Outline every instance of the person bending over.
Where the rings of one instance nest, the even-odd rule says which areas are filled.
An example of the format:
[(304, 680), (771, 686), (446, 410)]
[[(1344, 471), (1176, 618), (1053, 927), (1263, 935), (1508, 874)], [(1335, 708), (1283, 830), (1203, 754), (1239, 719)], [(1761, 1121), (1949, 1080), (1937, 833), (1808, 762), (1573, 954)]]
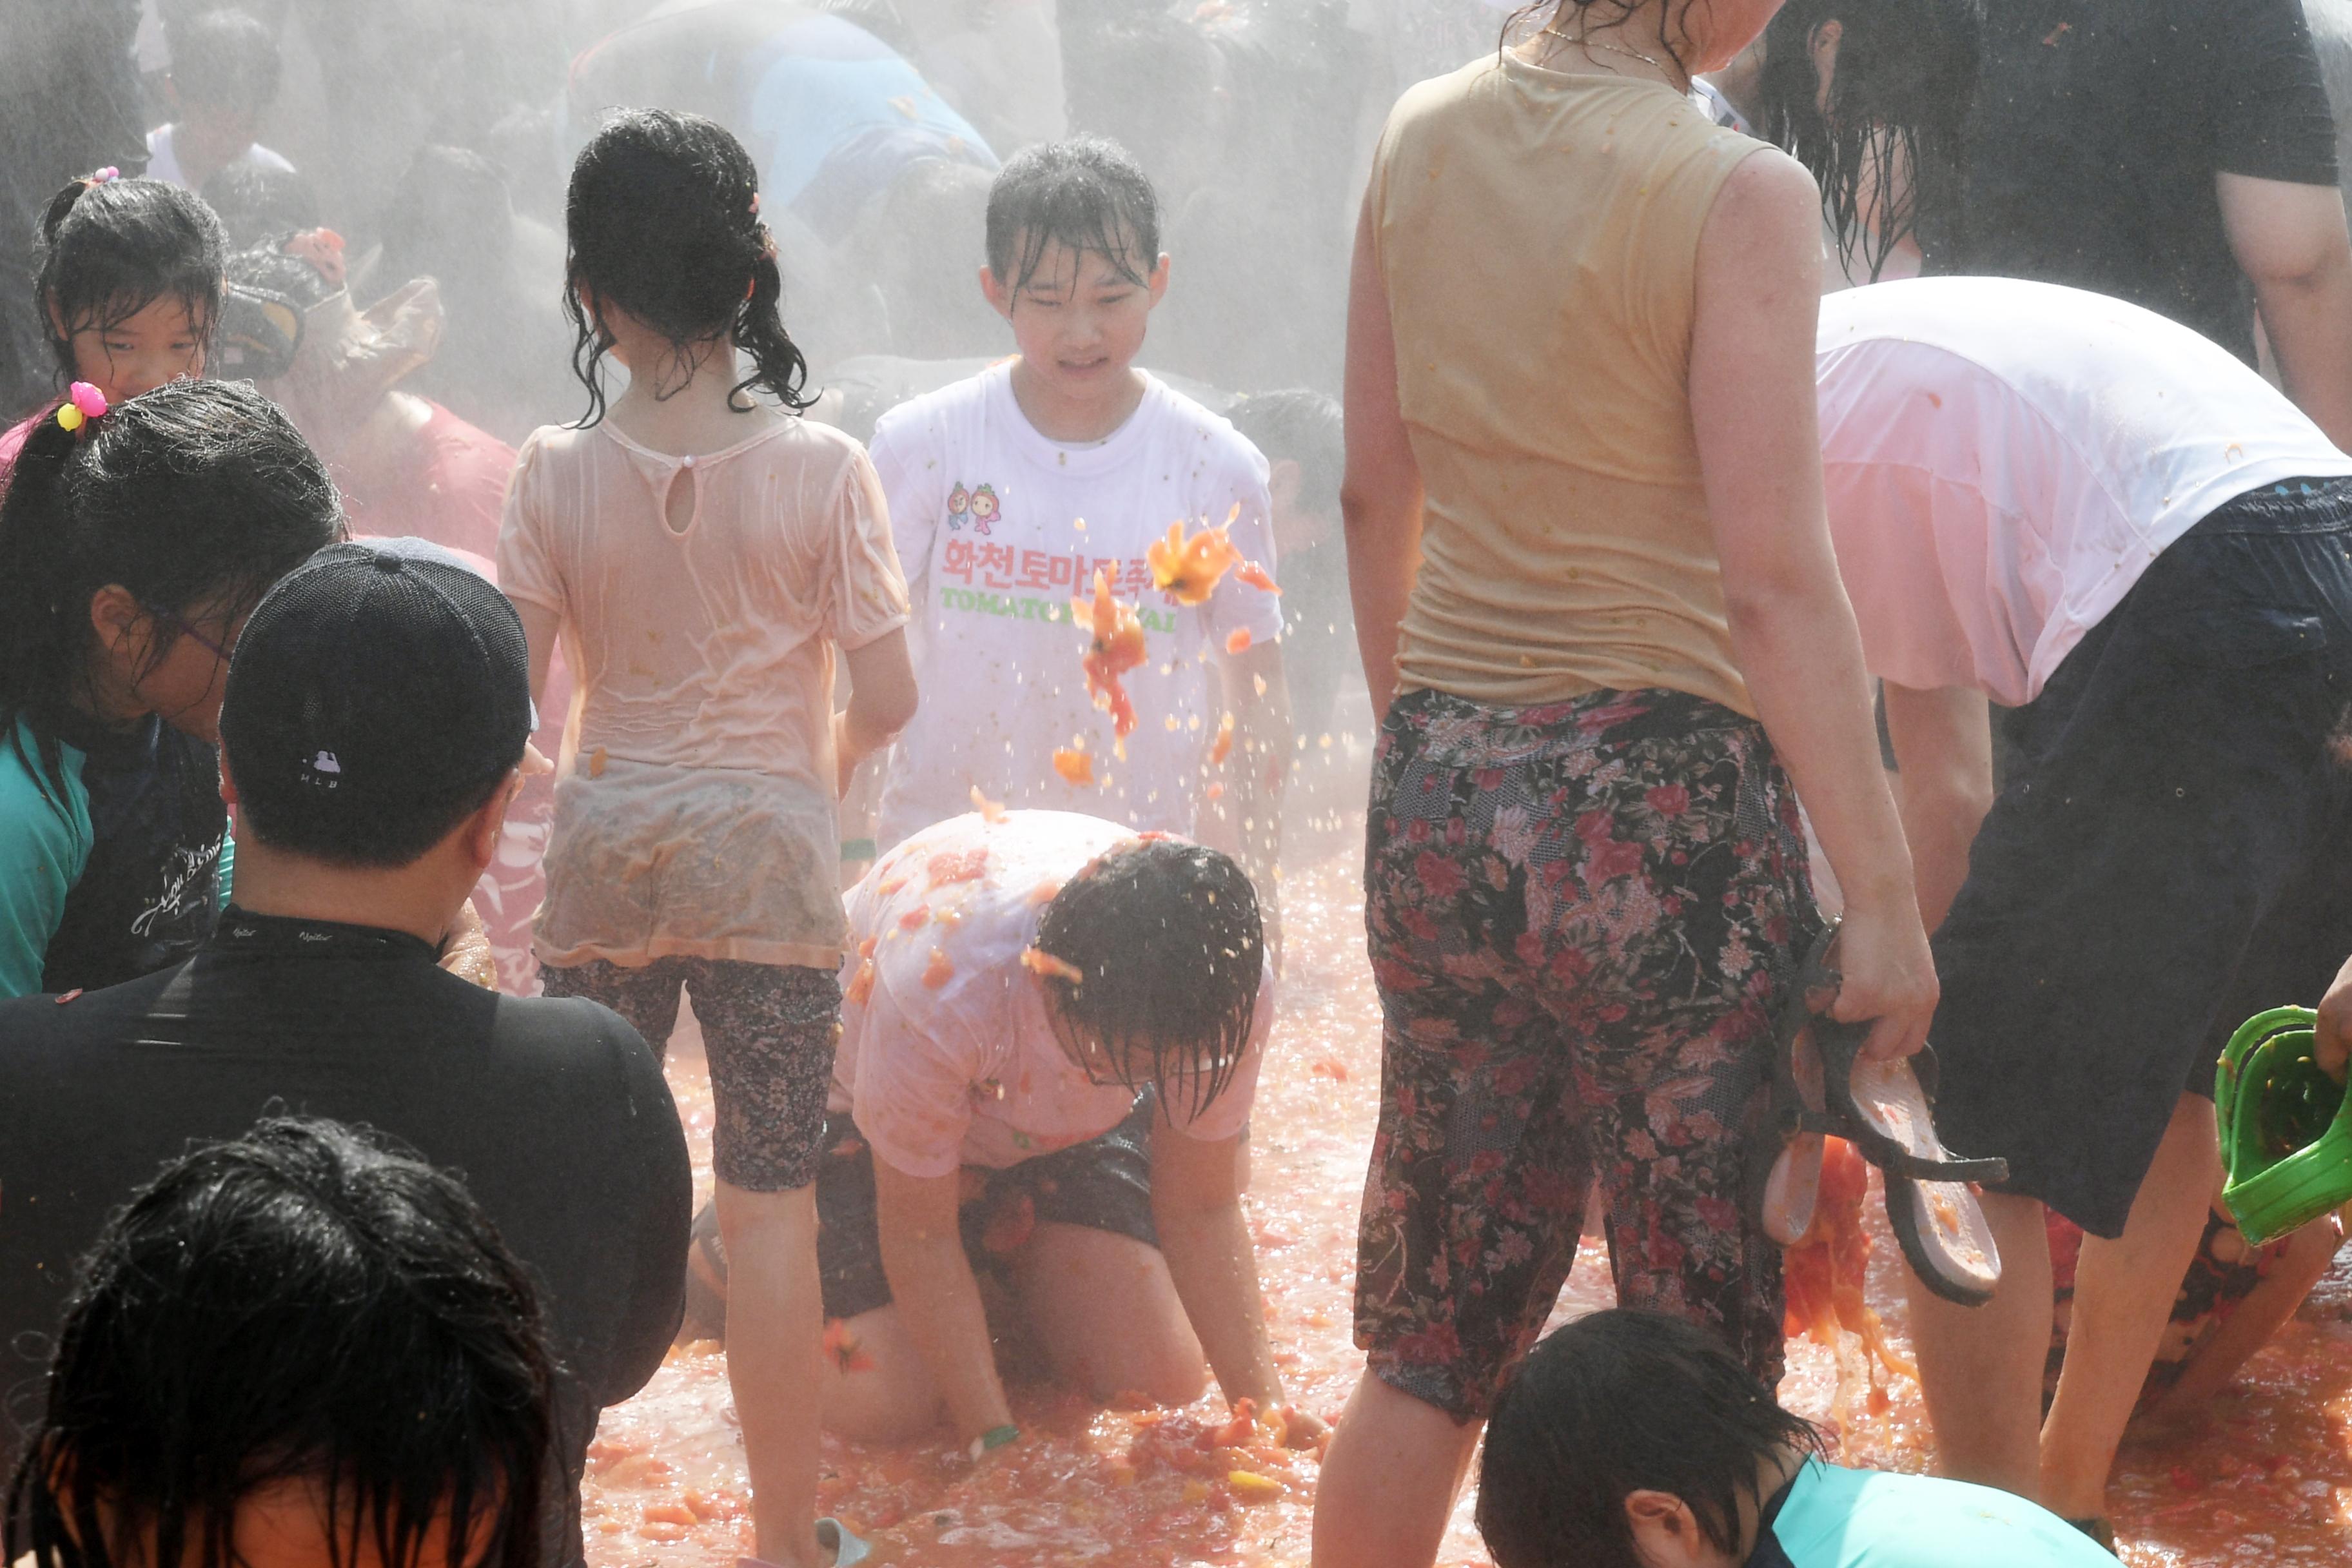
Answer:
[[(899, 1441), (946, 1417), (977, 1458), (1018, 1436), (993, 1354), (984, 1301), (997, 1294), (1056, 1374), (1102, 1398), (1130, 1389), (1180, 1405), (1202, 1392), (1204, 1352), (1224, 1394), (1272, 1415), (1286, 1404), (1266, 1337), (1256, 1266), (1237, 1190), (1238, 1153), (1272, 1015), (1257, 900), (1238, 865), (1218, 851), (1073, 813), (993, 811), (950, 819), (905, 841), (847, 895), (855, 944), (817, 1187), (820, 1273), (835, 1354), (824, 1398), (827, 1425), (859, 1440)], [(1315, 1417), (1286, 1413), (1294, 1442), (1320, 1433)]]
[(1541, 1341), (1497, 1397), (1487, 1430), (1475, 1521), (1498, 1568), (2095, 1568), (2114, 1559), (2045, 1510), (2001, 1491), (1962, 1482), (1833, 1466), (1823, 1460), (1819, 1432), (1779, 1405), (1772, 1390), (1717, 1337), (1675, 1317), (1636, 1310), (1605, 1310), (1571, 1321)]
[(555, 1373), (531, 1278), (458, 1181), (380, 1139), (331, 1121), (277, 1119), (173, 1161), (100, 1234), (68, 1300), (29, 1447), (7, 1491), (5, 1537), (29, 1545), (22, 1568), (536, 1568), (541, 1560)]
[[(1869, 671), (1883, 681), (1904, 822), (1943, 989), (1932, 1029), (1942, 1067), (1937, 1121), (1952, 1145), (2007, 1159), (2010, 1180), (1983, 1202), (2007, 1269), (1991, 1302), (1973, 1310), (1911, 1292), (1922, 1384), (1947, 1473), (2018, 1490), (2103, 1535), (2105, 1478), (2202, 1234), (2221, 1173), (2211, 1100), (2217, 1054), (2237, 1024), (2266, 1007), (2317, 1001), (2352, 941), (2351, 832), (2335, 742), (2352, 675), (2352, 463), (2306, 415), (2219, 345), (2147, 310), (2084, 291), (2014, 279), (1937, 278), (1874, 285), (1824, 300), (1815, 363), (1828, 519)], [(2045, 1208), (2084, 1227), (2064, 1367), (2045, 1420), (2040, 1395), (2053, 1310)], [(1998, 703), (2012, 761), (1996, 795), (1987, 702)]]

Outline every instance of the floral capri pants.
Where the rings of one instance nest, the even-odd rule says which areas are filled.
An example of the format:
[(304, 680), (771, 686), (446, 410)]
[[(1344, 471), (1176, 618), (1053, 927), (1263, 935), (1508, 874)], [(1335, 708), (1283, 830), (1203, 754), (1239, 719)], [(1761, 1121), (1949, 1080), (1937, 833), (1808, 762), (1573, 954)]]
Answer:
[(634, 1026), (661, 1058), (676, 1025), (682, 989), (690, 994), (704, 1037), (715, 1105), (713, 1170), (718, 1178), (743, 1191), (763, 1193), (795, 1190), (814, 1182), (824, 1130), (825, 1107), (840, 1027), (840, 994), (835, 971), (687, 956), (667, 956), (635, 968), (598, 959), (542, 972), (545, 995), (586, 997), (610, 1007)]
[(1369, 814), (1366, 882), (1369, 947), (1384, 1015), (1382, 1101), (1360, 1219), (1355, 1338), (1384, 1382), (1464, 1421), (1485, 1416), (1503, 1379), (1538, 1335), (1573, 1263), (1590, 1192), (1598, 1184), (1619, 1303), (1669, 1312), (1717, 1331), (1769, 1385), (1783, 1370), (1780, 1250), (1744, 1218), (1742, 1135), (1765, 1110), (1770, 1019), (1819, 924), (1791, 789), (1759, 724), (1715, 703), (1674, 690), (1597, 691), (1567, 702), (1508, 709), (1421, 689), (1394, 701), (1378, 740)]

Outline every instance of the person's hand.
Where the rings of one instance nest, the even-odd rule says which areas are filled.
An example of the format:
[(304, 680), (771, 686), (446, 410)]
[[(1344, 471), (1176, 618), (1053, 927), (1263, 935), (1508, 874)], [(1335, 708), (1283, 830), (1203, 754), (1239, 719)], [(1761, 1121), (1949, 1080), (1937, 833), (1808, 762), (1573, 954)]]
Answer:
[(1863, 1052), (1873, 1059), (1895, 1059), (1916, 1054), (1924, 1045), (1939, 994), (1934, 960), (1914, 900), (1905, 900), (1896, 912), (1882, 912), (1870, 906), (1849, 903), (1830, 960), (1843, 980), (1830, 1016), (1841, 1022), (1875, 1021)]
[(2347, 1080), (2347, 1056), (2352, 1054), (2352, 959), (2347, 959), (2317, 1006), (2314, 1050), (2315, 1061), (2329, 1077), (2339, 1083)]
[(1294, 1449), (1317, 1448), (1328, 1436), (1332, 1429), (1328, 1422), (1298, 1406), (1286, 1405), (1281, 1407), (1280, 1414), (1284, 1421), (1284, 1447)]

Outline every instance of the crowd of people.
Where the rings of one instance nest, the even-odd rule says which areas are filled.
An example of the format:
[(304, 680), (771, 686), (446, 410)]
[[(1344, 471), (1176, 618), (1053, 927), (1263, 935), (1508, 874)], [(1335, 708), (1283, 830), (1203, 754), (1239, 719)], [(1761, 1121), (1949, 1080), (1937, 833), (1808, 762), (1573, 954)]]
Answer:
[[(67, 1564), (576, 1564), (588, 1445), (684, 1331), (724, 1341), (761, 1568), (859, 1562), (859, 1521), (817, 1516), (821, 1441), (950, 1440), (973, 1467), (1022, 1442), (998, 1346), (1094, 1398), (1226, 1399), (1274, 1442), (1322, 1451), (1313, 1557), (1329, 1568), (1428, 1568), (1480, 1447), (1477, 1523), (1500, 1565), (2079, 1565), (2108, 1560), (2108, 1473), (2135, 1411), (2218, 1389), (2333, 1263), (2339, 1217), (2253, 1247), (2230, 1219), (2211, 1101), (2219, 1047), (2250, 1014), (2301, 1003), (2336, 1077), (2352, 1037), (2352, 260), (2330, 88), (2352, 83), (2352, 20), (2319, 0), (2194, 0), (2158, 16), (2061, 0), (1259, 0), (1176, 10), (1130, 0), (530, 0), (511, 7), (94, 0), (78, 23), (1, 10), (0, 392), (0, 1558)], [(1284, 795), (1318, 735), (1360, 721), (1371, 748), (1363, 910), (1385, 1034), (1354, 1289), (1362, 1377), (1343, 1412), (1293, 1403), (1263, 1300), (1246, 1205), (1252, 1106), (1281, 1005)], [(1801, 1232), (1830, 1128), (1881, 1171), (1939, 1475), (1850, 1470), (1782, 1406), (1785, 1245)], [(662, 1063), (690, 1002), (717, 1113), (704, 1207)], [(1589, 1226), (1605, 1236), (1618, 1306), (1542, 1335)]]

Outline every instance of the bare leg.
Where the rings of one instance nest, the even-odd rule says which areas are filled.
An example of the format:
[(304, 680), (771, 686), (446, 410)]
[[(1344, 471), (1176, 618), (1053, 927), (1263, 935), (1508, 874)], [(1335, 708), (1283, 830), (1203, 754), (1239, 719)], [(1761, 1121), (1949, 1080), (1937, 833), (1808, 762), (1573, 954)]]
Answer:
[(2032, 1500), (2038, 1493), (2042, 1388), (2054, 1312), (2044, 1205), (2033, 1199), (1989, 1192), (1980, 1200), (2001, 1257), (2003, 1276), (1990, 1302), (1968, 1308), (1937, 1299), (1906, 1269), (1905, 1279), (1920, 1380), (1938, 1447), (1938, 1469), (1945, 1476), (2003, 1489)]
[(2167, 1420), (2189, 1416), (2228, 1384), (2245, 1362), (2290, 1320), (2311, 1289), (2326, 1272), (2344, 1238), (2338, 1217), (2327, 1215), (2297, 1231), (2272, 1271), (2194, 1352), (2180, 1377), (2158, 1403), (2151, 1414)]
[(824, 1427), (860, 1443), (896, 1444), (917, 1438), (942, 1423), (945, 1408), (937, 1385), (895, 1306), (886, 1306), (848, 1319), (842, 1326), (844, 1355), (824, 1357), (823, 1405)]
[(2082, 1247), (2064, 1370), (2041, 1438), (2041, 1502), (2065, 1518), (2083, 1518), (2104, 1513), (2108, 1472), (2186, 1272), (2195, 1253), (2221, 1166), (2211, 1103), (2185, 1093), (2177, 1105), (2153, 1163), (2136, 1195), (2123, 1237), (2113, 1241), (2086, 1235)]
[(1102, 1399), (1132, 1390), (1161, 1405), (1184, 1405), (1198, 1398), (1208, 1382), (1203, 1354), (1160, 1251), (1130, 1237), (1066, 1224), (1038, 1225), (1015, 1262), (1015, 1282), (1031, 1333), (1053, 1363), (1056, 1375)]
[(716, 1184), (717, 1211), (728, 1262), (728, 1371), (743, 1438), (752, 1494), (758, 1556), (782, 1568), (824, 1568), (830, 1557), (816, 1544), (814, 1506), (820, 1461), (819, 1380), (822, 1310), (815, 1256), (816, 1220), (814, 1185), (779, 1193), (751, 1193), (721, 1181)]
[(1431, 1568), (1482, 1428), (1478, 1422), (1458, 1425), (1445, 1412), (1394, 1389), (1367, 1370), (1334, 1432), (1321, 1470), (1314, 1518), (1312, 1562), (1320, 1568)]

